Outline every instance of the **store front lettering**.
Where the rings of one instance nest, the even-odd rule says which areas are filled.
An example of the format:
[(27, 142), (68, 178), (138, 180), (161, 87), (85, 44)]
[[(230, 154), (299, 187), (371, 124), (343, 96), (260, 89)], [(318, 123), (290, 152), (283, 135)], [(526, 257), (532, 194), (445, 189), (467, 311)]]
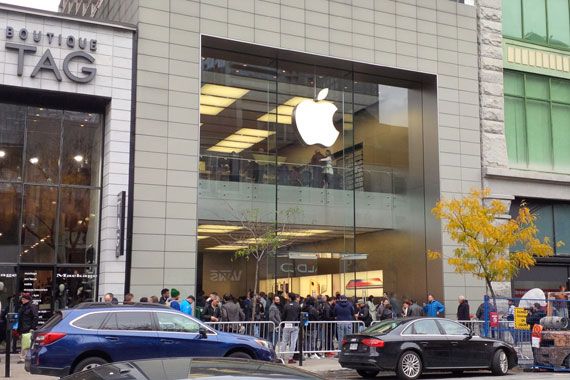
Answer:
[(280, 268), (283, 273), (289, 273), (308, 274), (312, 274), (317, 273), (317, 269), (318, 269), (316, 264), (303, 264), (303, 263), (295, 265), (292, 263), (284, 263), (282, 264), (281, 264)]
[[(80, 67), (80, 71), (83, 75), (76, 75), (70, 69), (71, 62), (80, 61), (90, 64), (95, 63), (95, 58), (90, 54), (84, 51), (88, 49), (92, 52), (97, 51), (97, 40), (93, 39), (88, 41), (86, 38), (77, 38), (71, 35), (64, 37), (61, 34), (47, 33), (45, 35), (49, 45), (58, 46), (66, 46), (70, 48), (78, 48), (83, 50), (71, 52), (64, 58), (61, 69), (66, 77), (70, 80), (77, 83), (87, 83), (93, 80), (97, 72), (96, 68), (85, 66)], [(49, 48), (44, 51), (44, 53), (36, 64), (30, 76), (34, 78), (39, 72), (43, 70), (52, 72), (57, 81), (63, 81), (61, 72)], [(17, 63), (17, 75), (22, 77), (24, 65), (25, 55), (37, 53), (37, 47), (28, 43), (10, 42), (6, 42), (5, 48), (18, 54)], [(37, 43), (41, 43), (44, 37), (41, 31), (34, 31), (30, 33), (25, 27), (17, 31), (9, 25), (6, 29), (6, 39), (11, 40), (18, 38), (22, 41), (26, 42), (30, 39)]]
[(223, 282), (225, 281), (238, 282), (240, 281), (242, 276), (242, 272), (241, 270), (237, 271), (238, 270), (210, 270), (210, 280), (213, 282)]

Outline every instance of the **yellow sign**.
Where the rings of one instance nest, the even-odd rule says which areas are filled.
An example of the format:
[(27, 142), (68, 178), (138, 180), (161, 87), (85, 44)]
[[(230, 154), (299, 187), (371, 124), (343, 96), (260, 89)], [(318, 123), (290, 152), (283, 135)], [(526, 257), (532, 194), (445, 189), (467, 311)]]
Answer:
[(528, 312), (523, 308), (518, 308), (518, 307), (514, 309), (514, 327), (515, 329), (524, 330), (529, 330), (530, 326), (526, 323), (526, 320)]

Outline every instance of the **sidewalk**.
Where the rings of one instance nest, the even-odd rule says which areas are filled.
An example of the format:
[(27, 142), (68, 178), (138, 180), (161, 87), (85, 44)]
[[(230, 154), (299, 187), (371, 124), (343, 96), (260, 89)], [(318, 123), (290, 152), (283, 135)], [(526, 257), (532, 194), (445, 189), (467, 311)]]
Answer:
[[(36, 380), (56, 380), (59, 378), (46, 376), (36, 375), (32, 375), (25, 371), (24, 364), (18, 364), (18, 355), (12, 353), (10, 363), (10, 378), (17, 380), (31, 379)], [(5, 370), (5, 356), (3, 353), (0, 357), (0, 378), (4, 378)]]
[(320, 359), (303, 359), (303, 367), (299, 366), (299, 361), (295, 364), (286, 364), (289, 366), (295, 368), (299, 368), (322, 375), (324, 375), (329, 372), (334, 372), (337, 374), (341, 371), (352, 371), (347, 369), (343, 369), (340, 365), (337, 358), (324, 358)]

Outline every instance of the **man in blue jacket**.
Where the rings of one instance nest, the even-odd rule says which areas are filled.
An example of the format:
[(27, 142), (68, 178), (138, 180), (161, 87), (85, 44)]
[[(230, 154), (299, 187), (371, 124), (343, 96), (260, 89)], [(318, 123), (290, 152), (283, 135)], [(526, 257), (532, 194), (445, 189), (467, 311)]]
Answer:
[(341, 347), (342, 341), (345, 335), (352, 334), (352, 322), (356, 313), (354, 307), (351, 302), (348, 301), (346, 296), (342, 295), (337, 303), (336, 303), (334, 311), (335, 313), (336, 319), (339, 323), (337, 325), (337, 337), (339, 344), (339, 348)]
[(432, 294), (428, 294), (428, 303), (424, 305), (424, 314), (429, 317), (443, 317), (445, 312), (445, 308), (443, 304), (436, 300)]

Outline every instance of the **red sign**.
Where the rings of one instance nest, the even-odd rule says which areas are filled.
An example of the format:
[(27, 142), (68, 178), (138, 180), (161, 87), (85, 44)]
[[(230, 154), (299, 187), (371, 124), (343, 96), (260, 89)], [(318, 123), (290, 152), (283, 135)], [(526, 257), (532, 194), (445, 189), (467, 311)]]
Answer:
[(490, 312), (490, 327), (498, 327), (499, 323), (499, 317), (497, 312)]

